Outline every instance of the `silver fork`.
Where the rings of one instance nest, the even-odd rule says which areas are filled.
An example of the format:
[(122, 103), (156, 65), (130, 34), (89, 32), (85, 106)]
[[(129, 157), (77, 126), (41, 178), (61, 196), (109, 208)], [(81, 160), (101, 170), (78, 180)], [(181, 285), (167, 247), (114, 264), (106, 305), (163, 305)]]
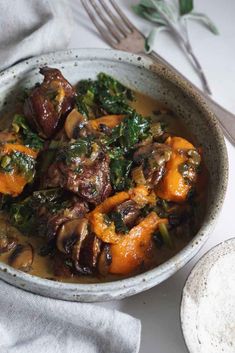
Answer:
[[(114, 0), (109, 0), (108, 3), (103, 0), (81, 0), (84, 7), (91, 20), (101, 35), (110, 46), (116, 49), (130, 52), (138, 54), (145, 54), (144, 50), (145, 36), (133, 25), (122, 11)], [(148, 56), (164, 65), (192, 86), (197, 93), (204, 99), (216, 116), (227, 138), (235, 145), (235, 115), (230, 112), (221, 106), (216, 102), (207, 94), (203, 92), (192, 83), (176, 69), (159, 55), (155, 52), (153, 52)]]

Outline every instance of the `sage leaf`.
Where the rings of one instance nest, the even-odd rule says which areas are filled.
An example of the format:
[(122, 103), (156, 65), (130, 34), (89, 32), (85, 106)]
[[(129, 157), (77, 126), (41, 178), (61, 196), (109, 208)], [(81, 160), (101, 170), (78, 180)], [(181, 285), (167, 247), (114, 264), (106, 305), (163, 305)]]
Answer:
[(147, 53), (151, 53), (158, 32), (163, 29), (167, 29), (177, 42), (184, 50), (189, 59), (191, 60), (202, 82), (204, 91), (208, 94), (211, 94), (211, 90), (204, 72), (200, 63), (193, 50), (187, 30), (187, 23), (188, 19), (197, 20), (201, 22), (211, 31), (215, 34), (219, 34), (218, 30), (212, 21), (204, 14), (191, 12), (193, 11), (193, 0), (139, 0), (139, 4), (134, 6), (133, 8), (136, 14), (152, 22), (156, 23), (159, 27), (159, 29), (153, 29), (150, 33), (145, 42), (145, 50)]
[(208, 16), (202, 13), (199, 13), (193, 12), (184, 16), (185, 19), (189, 19), (199, 21), (203, 23), (213, 34), (218, 35), (219, 33), (219, 31), (215, 24), (212, 21)]
[(180, 14), (181, 16), (189, 13), (193, 10), (193, 0), (179, 0), (179, 6)]
[(146, 38), (145, 41), (145, 49), (146, 53), (150, 53), (153, 49), (154, 45), (156, 42), (156, 38), (159, 32), (162, 30), (166, 29), (166, 27), (165, 26), (162, 26), (158, 27), (154, 27)]
[(155, 8), (153, 2), (155, 1), (156, 2), (156, 1), (160, 2), (163, 0), (157, 0), (151, 1), (153, 0), (140, 0), (139, 4), (144, 7), (149, 8), (155, 9), (153, 8)]
[(132, 7), (133, 11), (139, 16), (145, 19), (158, 24), (161, 25), (166, 25), (166, 20), (165, 22), (163, 18), (162, 20), (161, 14), (160, 16), (156, 11), (151, 11), (151, 12), (146, 8), (140, 5), (135, 5), (133, 6)]
[[(173, 21), (173, 22), (177, 21), (177, 14), (173, 6), (173, 4), (164, 0), (148, 0), (152, 5), (153, 7), (166, 22), (166, 20), (169, 22)], [(142, 1), (147, 1), (145, 0), (144, 0)]]

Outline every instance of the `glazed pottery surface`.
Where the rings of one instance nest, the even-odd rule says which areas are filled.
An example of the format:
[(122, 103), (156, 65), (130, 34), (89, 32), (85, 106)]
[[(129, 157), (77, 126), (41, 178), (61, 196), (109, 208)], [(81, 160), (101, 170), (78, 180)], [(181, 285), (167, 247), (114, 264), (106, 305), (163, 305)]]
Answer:
[(104, 72), (113, 76), (129, 87), (148, 95), (165, 104), (178, 115), (182, 121), (193, 134), (197, 144), (202, 146), (204, 159), (209, 172), (208, 204), (200, 230), (187, 246), (168, 261), (157, 267), (144, 273), (128, 278), (112, 282), (92, 284), (73, 284), (58, 282), (40, 278), (14, 269), (0, 262), (0, 278), (11, 284), (29, 291), (50, 297), (68, 300), (81, 301), (102, 301), (123, 298), (151, 288), (168, 278), (189, 261), (200, 249), (206, 241), (213, 228), (223, 202), (227, 183), (228, 166), (226, 149), (223, 136), (213, 115), (209, 110), (204, 102), (193, 90), (190, 85), (186, 84), (160, 64), (154, 63), (151, 59), (127, 53), (112, 50), (96, 49), (75, 49), (50, 54), (30, 59), (16, 65), (0, 74), (0, 109), (7, 109), (13, 103), (18, 91), (25, 87), (32, 87), (35, 83), (41, 82), (42, 77), (39, 73), (39, 68), (43, 66), (55, 67), (61, 70), (65, 77), (73, 84), (82, 79), (90, 78), (94, 79), (99, 72)]
[(187, 280), (183, 291), (181, 307), (181, 324), (185, 341), (190, 353), (235, 353), (235, 303), (234, 299), (235, 295), (235, 238), (231, 238), (213, 248), (202, 257), (193, 269)]

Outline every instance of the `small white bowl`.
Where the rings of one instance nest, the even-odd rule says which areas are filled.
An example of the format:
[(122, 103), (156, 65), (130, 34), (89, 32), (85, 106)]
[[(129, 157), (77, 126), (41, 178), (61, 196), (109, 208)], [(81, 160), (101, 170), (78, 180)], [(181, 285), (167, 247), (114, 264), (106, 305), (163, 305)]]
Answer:
[(183, 292), (181, 306), (181, 324), (186, 344), (190, 353), (235, 353), (235, 238), (231, 238), (215, 247), (203, 256), (193, 269), (186, 282)]

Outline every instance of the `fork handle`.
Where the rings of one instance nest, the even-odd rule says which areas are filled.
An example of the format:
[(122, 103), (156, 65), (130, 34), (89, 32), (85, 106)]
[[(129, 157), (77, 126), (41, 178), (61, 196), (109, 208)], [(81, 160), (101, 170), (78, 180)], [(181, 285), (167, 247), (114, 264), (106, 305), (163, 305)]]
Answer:
[(203, 92), (191, 82), (182, 74), (169, 63), (165, 60), (159, 55), (155, 52), (150, 52), (152, 53), (148, 54), (152, 59), (159, 62), (165, 66), (171, 71), (173, 71), (175, 75), (176, 74), (182, 79), (184, 80), (192, 86), (197, 93), (201, 96), (211, 109), (214, 113), (218, 120), (222, 129), (227, 137), (234, 146), (235, 144), (235, 115), (230, 112), (224, 108), (215, 101), (208, 95)]

